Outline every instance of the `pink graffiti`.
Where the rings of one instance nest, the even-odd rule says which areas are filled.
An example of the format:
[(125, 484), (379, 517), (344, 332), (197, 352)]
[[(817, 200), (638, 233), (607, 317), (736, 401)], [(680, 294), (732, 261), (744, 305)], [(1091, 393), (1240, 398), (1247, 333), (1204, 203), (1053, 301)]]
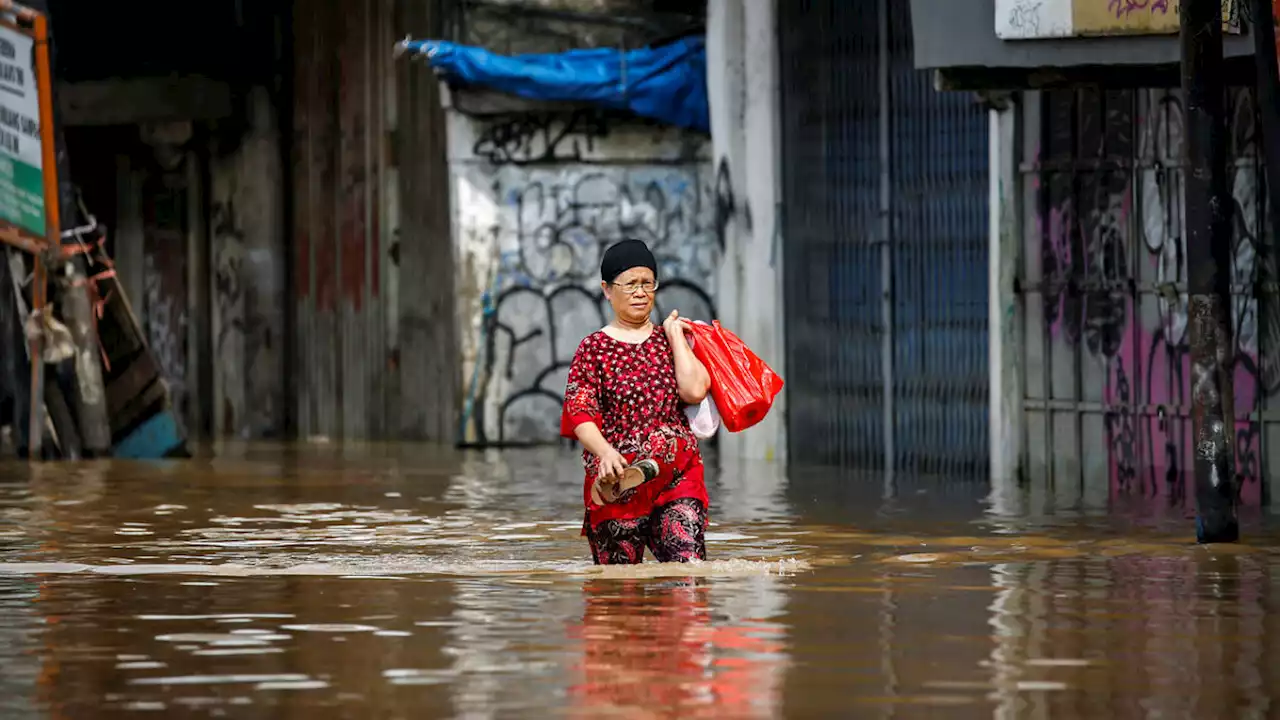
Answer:
[[(1112, 498), (1137, 492), (1148, 497), (1169, 498), (1176, 492), (1177, 482), (1184, 482), (1184, 497), (1190, 504), (1195, 496), (1192, 489), (1194, 466), (1191, 417), (1179, 409), (1190, 410), (1190, 356), (1185, 346), (1174, 346), (1146, 331), (1133, 332), (1131, 327), (1124, 332), (1120, 350), (1107, 368), (1108, 376), (1104, 397), (1108, 406), (1167, 407), (1164, 414), (1131, 413), (1124, 419), (1131, 427), (1124, 437), (1124, 422), (1108, 423)], [(1234, 393), (1236, 472), (1241, 478), (1240, 498), (1243, 505), (1261, 505), (1260, 469), (1257, 457), (1257, 440), (1252, 438), (1253, 428), (1247, 416), (1259, 402), (1256, 376), (1238, 361), (1233, 377)], [(1125, 458), (1125, 448), (1132, 445), (1136, 458)], [(1134, 317), (1133, 303), (1130, 299), (1128, 317)]]
[(1168, 14), (1168, 0), (1109, 0), (1109, 10), (1114, 13), (1117, 19), (1123, 19), (1131, 14), (1144, 11), (1153, 14), (1159, 13)]
[[(1097, 368), (1104, 378), (1100, 390), (1104, 437), (1084, 441), (1090, 451), (1098, 439), (1105, 440), (1111, 497), (1185, 511), (1194, 508), (1194, 443), (1191, 414), (1191, 374), (1187, 325), (1181, 203), (1176, 199), (1183, 188), (1176, 176), (1154, 171), (1135, 188), (1131, 176), (1078, 173), (1082, 181), (1069, 185), (1028, 178), (1037, 194), (1048, 205), (1037, 216), (1036, 250), (1041, 262), (1040, 284), (1046, 330), (1058, 343), (1044, 363), (1061, 362), (1060, 350), (1071, 348), (1077, 368)], [(1261, 423), (1250, 418), (1279, 383), (1262, 364), (1279, 355), (1280, 324), (1252, 297), (1239, 293), (1232, 302), (1235, 337), (1232, 403), (1235, 469), (1242, 505), (1258, 507), (1262, 499)], [(1237, 286), (1268, 280), (1279, 273), (1264, 261), (1258, 191), (1253, 174), (1237, 173), (1232, 191), (1237, 219), (1232, 279)], [(1148, 117), (1135, 113), (1138, 123), (1154, 124), (1137, 151), (1155, 159), (1174, 155), (1181, 143), (1180, 102), (1163, 94), (1148, 95)], [(1159, 0), (1113, 0), (1109, 6), (1120, 16), (1137, 11), (1168, 12), (1168, 2)], [(1251, 105), (1233, 116), (1240, 123), (1252, 122)], [(1255, 147), (1236, 148), (1239, 157), (1256, 153)], [(1090, 395), (1087, 388), (1078, 387), (1081, 401)]]
[[(1054, 208), (1050, 210), (1048, 221), (1048, 249), (1050, 262), (1046, 264), (1046, 280), (1057, 282), (1064, 281), (1071, 276), (1072, 260), (1072, 245), (1071, 234), (1073, 226), (1071, 209), (1069, 205), (1063, 208)], [(1057, 306), (1050, 323), (1050, 330), (1056, 338), (1063, 332), (1065, 319), (1070, 310), (1067, 304), (1067, 293), (1059, 291), (1053, 301)]]

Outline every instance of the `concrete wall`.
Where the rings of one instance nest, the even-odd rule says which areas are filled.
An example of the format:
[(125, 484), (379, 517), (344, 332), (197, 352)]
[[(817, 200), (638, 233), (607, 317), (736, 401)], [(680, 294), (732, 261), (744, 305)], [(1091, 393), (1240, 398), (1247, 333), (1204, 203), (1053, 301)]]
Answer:
[(232, 117), (200, 123), (180, 122), (135, 125), (127, 135), (102, 136), (111, 147), (84, 163), (91, 190), (102, 195), (101, 181), (88, 171), (110, 172), (112, 168), (91, 168), (92, 162), (114, 161), (115, 243), (116, 262), (124, 289), (144, 329), (187, 430), (197, 437), (263, 438), (280, 436), (286, 430), (285, 356), (287, 246), (284, 241), (284, 183), (277, 109), (265, 87), (251, 89)]
[[(517, 443), (555, 439), (567, 366), (580, 339), (609, 321), (609, 315), (598, 288), (598, 263), (603, 248), (625, 237), (639, 237), (652, 245), (662, 265), (657, 310), (723, 321), (785, 377), (783, 363), (778, 180), (776, 29), (772, 2), (713, 0), (707, 5), (708, 73), (714, 144), (693, 134), (591, 110), (516, 113), (482, 119), (451, 112), (448, 134), (453, 226), (457, 258), (457, 312), (461, 337), (464, 441), (480, 443)], [(503, 52), (556, 51), (557, 36), (498, 21), (471, 24), (463, 38)], [(785, 443), (785, 401), (780, 400), (775, 412), (750, 432), (722, 437), (727, 455), (764, 460), (783, 457)], [(600, 12), (601, 2), (528, 0), (514, 5), (546, 6), (581, 12)], [(634, 42), (598, 27), (581, 43)], [(609, 13), (637, 12), (644, 3), (619, 1), (608, 4)]]
[(452, 263), (447, 229), (447, 188), (439, 104), (431, 71), (420, 63), (399, 61), (390, 53), (395, 41), (407, 33), (415, 37), (440, 37), (436, 4), (377, 0), (350, 3), (297, 1), (294, 6), (291, 247), (294, 356), (283, 379), (296, 399), (296, 430), (302, 438), (342, 440), (411, 439), (454, 440), (457, 367), (452, 354)]
[(195, 141), (195, 127), (190, 121), (139, 124), (143, 148), (134, 150), (129, 163), (139, 171), (137, 210), (140, 232), (135, 238), (142, 246), (135, 252), (124, 253), (142, 264), (121, 268), (121, 273), (137, 273), (141, 279), (141, 294), (131, 300), (145, 332), (148, 343), (168, 387), (176, 415), (189, 433), (199, 433), (201, 392), (198, 365), (201, 355), (190, 343), (192, 330), (200, 325), (196, 312), (206, 307), (191, 299), (189, 291), (196, 286), (201, 274), (199, 260), (202, 232), (199, 205), (202, 154)]
[[(707, 21), (708, 85), (715, 158), (715, 200), (717, 240), (725, 255), (718, 274), (721, 297), (719, 318), (785, 379), (784, 365), (781, 240), (778, 218), (780, 199), (777, 45), (775, 3), (752, 0), (709, 0)], [(747, 459), (781, 459), (785, 453), (785, 389), (775, 402), (774, 410), (758, 425), (740, 434), (721, 433), (725, 455)]]
[(257, 438), (278, 436), (284, 429), (285, 403), (284, 389), (285, 265), (288, 259), (284, 240), (283, 185), (277, 113), (265, 88), (256, 88), (249, 94), (247, 131), (234, 148), (215, 148), (210, 161), (210, 207), (208, 223), (210, 237), (212, 382), (212, 413), (214, 434), (223, 438)]
[[(610, 314), (599, 288), (599, 261), (605, 247), (629, 236), (645, 240), (659, 257), (661, 284), (657, 300), (661, 314), (677, 308), (683, 315), (710, 320), (715, 317), (721, 238), (716, 231), (715, 185), (709, 137), (592, 108), (527, 108), (480, 115), (458, 112), (477, 108), (476, 97), (449, 97), (448, 144), (452, 230), (456, 266), (455, 299), (462, 371), (462, 441), (480, 444), (547, 442), (556, 440), (567, 369), (580, 340), (609, 322)], [(506, 54), (562, 51), (577, 47), (637, 47), (698, 22), (696, 15), (658, 14), (647, 0), (506, 0), (474, 4), (462, 20), (458, 40)]]
[(558, 435), (559, 414), (568, 365), (580, 340), (609, 322), (609, 311), (599, 289), (599, 259), (606, 246), (634, 236), (648, 242), (660, 262), (659, 312), (677, 308), (684, 316), (714, 318), (720, 243), (715, 228), (715, 187), (707, 138), (590, 109), (559, 113), (529, 113), (482, 119), (451, 112), (448, 127), (453, 227), (457, 261), (457, 307), (463, 368), (465, 441), (484, 444), (553, 441)]

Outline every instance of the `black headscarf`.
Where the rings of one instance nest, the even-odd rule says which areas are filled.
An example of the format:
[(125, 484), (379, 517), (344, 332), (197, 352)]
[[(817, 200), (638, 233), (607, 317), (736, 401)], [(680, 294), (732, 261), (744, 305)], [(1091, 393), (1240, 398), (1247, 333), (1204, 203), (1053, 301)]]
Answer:
[(605, 251), (601, 263), (601, 276), (603, 281), (611, 283), (621, 274), (632, 268), (645, 267), (653, 271), (656, 279), (657, 275), (657, 266), (655, 257), (643, 241), (636, 239), (627, 239), (614, 244)]

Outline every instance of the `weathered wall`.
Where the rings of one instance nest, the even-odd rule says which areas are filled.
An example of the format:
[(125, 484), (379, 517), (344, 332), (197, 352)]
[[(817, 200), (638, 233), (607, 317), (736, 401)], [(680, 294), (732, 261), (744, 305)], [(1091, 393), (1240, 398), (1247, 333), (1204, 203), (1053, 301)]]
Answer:
[[(461, 441), (480, 444), (547, 442), (556, 440), (567, 367), (580, 340), (608, 322), (610, 313), (599, 289), (599, 260), (605, 247), (629, 236), (645, 240), (659, 257), (661, 282), (657, 300), (660, 314), (675, 308), (690, 316), (712, 319), (722, 244), (715, 230), (715, 202), (709, 137), (598, 110), (569, 108), (552, 112), (533, 111), (475, 117), (452, 111), (447, 116), (457, 319), (462, 374)], [(458, 40), (504, 53), (557, 52), (579, 47), (633, 47), (701, 25), (702, 5), (667, 12), (652, 0), (483, 0), (459, 6), (453, 21)]]
[[(715, 152), (715, 227), (725, 256), (718, 273), (722, 299), (720, 319), (785, 379), (788, 373), (784, 363), (781, 234), (778, 210), (781, 201), (777, 24), (773, 3), (750, 0), (711, 0), (708, 5), (708, 87)], [(756, 459), (785, 459), (785, 391), (763, 421), (743, 434), (722, 433), (723, 450), (727, 456)]]
[(396, 144), (398, 70), (391, 52), (394, 27), (417, 33), (419, 29), (408, 19), (395, 17), (412, 3), (366, 0), (352, 4), (295, 2), (293, 24), (292, 253), (296, 356), (285, 380), (296, 399), (296, 429), (301, 436), (353, 440), (383, 438), (397, 434), (396, 410), (399, 406), (398, 323), (396, 299), (386, 291), (396, 270), (398, 242), (424, 244), (431, 241), (400, 226), (394, 192), (404, 153), (429, 154), (409, 138)]
[(599, 260), (606, 246), (630, 236), (647, 241), (659, 259), (661, 283), (657, 299), (659, 314), (674, 308), (693, 318), (713, 318), (717, 267), (721, 249), (715, 230), (714, 186), (706, 137), (589, 110), (556, 114), (535, 113), (482, 120), (452, 113), (448, 124), (457, 268), (457, 308), (466, 395), (462, 406), (466, 441), (483, 444), (552, 441), (556, 438), (567, 367), (580, 340), (609, 321), (608, 308), (599, 289)]
[(657, 39), (670, 37), (699, 27), (706, 14), (706, 2), (681, 0), (471, 0), (465, 3), (453, 3), (453, 24), (459, 42), (481, 46), (502, 54), (559, 52), (584, 47), (640, 47)]
[[(1153, 89), (1129, 92), (1030, 94), (1023, 104), (1024, 141), (1022, 286), (1025, 318), (1026, 467), (1031, 477), (1058, 489), (1064, 502), (1136, 496), (1174, 502), (1189, 500), (1192, 457), (1184, 218), (1182, 203), (1183, 103), (1179, 92)], [(1274, 401), (1280, 383), (1280, 307), (1276, 295), (1276, 248), (1266, 227), (1256, 114), (1251, 92), (1237, 89), (1230, 91), (1231, 186), (1234, 220), (1232, 283), (1235, 342), (1234, 363), (1235, 461), (1244, 503), (1260, 503), (1277, 466), (1268, 459), (1280, 436)]]
[(189, 429), (195, 419), (199, 395), (190, 363), (194, 356), (189, 345), (188, 330), (191, 320), (191, 305), (188, 296), (191, 259), (188, 246), (193, 226), (189, 219), (193, 189), (191, 180), (200, 174), (194, 170), (200, 157), (184, 148), (190, 137), (190, 124), (176, 123), (167, 128), (172, 137), (146, 137), (152, 156), (137, 158), (146, 169), (141, 188), (142, 248), (142, 297), (133, 300), (153, 354), (168, 385), (176, 415)]
[[(470, 120), (458, 115), (446, 125), (439, 84), (425, 63), (394, 59), (389, 49), (401, 37), (447, 37), (505, 52), (558, 50), (585, 44), (638, 44), (687, 24), (687, 14), (652, 14), (652, 0), (537, 0), (428, 3), (390, 0), (296, 2), (292, 22), (291, 256), (295, 357), (285, 359), (283, 398), (296, 397), (296, 428), (301, 437), (459, 440), (459, 414), (472, 407), (470, 440), (550, 439), (537, 428), (553, 395), (556, 411), (563, 388), (564, 338), (587, 333), (570, 287), (594, 309), (593, 330), (604, 323), (579, 269), (598, 261), (599, 246), (633, 233), (649, 239), (665, 253), (672, 278), (688, 278), (689, 287), (673, 283), (662, 291), (661, 302), (709, 309), (708, 286), (715, 253), (704, 139), (590, 112)], [(256, 369), (279, 360), (258, 358), (265, 338), (248, 339), (261, 325), (246, 315), (243, 347), (233, 329), (228, 351), (247, 378), (231, 385), (221, 420), (238, 415), (238, 398), (257, 398)], [(242, 305), (231, 302), (223, 327), (234, 327)], [(492, 314), (485, 315), (484, 290), (492, 291)], [(552, 305), (571, 314), (553, 322)], [(232, 422), (238, 433), (254, 419)], [(250, 191), (227, 186), (218, 195)], [(529, 293), (544, 297), (539, 311)], [(627, 19), (644, 11), (647, 21)]]
[[(391, 426), (402, 438), (456, 441), (461, 375), (458, 361), (454, 279), (456, 275), (449, 211), (450, 183), (446, 158), (446, 130), (439, 85), (433, 72), (421, 62), (398, 62), (391, 99), (386, 105), (388, 137), (395, 138), (384, 172), (385, 222), (390, 241), (386, 278), (388, 344), (392, 349), (388, 365)], [(446, 19), (435, 13), (439, 3), (396, 1), (395, 29), (418, 37), (441, 37)]]
[(284, 395), (285, 267), (287, 260), (282, 208), (284, 198), (277, 114), (266, 88), (255, 88), (248, 97), (247, 128), (231, 149), (214, 146), (210, 163), (210, 209), (208, 223), (210, 236), (212, 382), (212, 413), (214, 434), (221, 437), (257, 438), (278, 436), (284, 429), (285, 399)]

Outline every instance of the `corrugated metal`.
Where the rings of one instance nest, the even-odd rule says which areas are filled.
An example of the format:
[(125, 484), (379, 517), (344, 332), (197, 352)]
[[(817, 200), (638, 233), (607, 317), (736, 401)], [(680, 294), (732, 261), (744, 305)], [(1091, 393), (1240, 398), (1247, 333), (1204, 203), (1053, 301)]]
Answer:
[[(395, 144), (391, 160), (396, 166), (396, 198), (391, 204), (399, 215), (395, 254), (400, 280), (394, 301), (397, 307), (393, 320), (397, 341), (398, 387), (390, 414), (399, 420), (396, 429), (402, 438), (456, 441), (461, 397), (461, 377), (455, 294), (457, 270), (451, 233), (449, 182), (444, 115), (440, 106), (439, 87), (431, 70), (422, 63), (400, 62), (397, 67), (395, 101)], [(397, 36), (444, 37), (444, 8), (454, 4), (440, 0), (397, 0)]]
[[(1025, 406), (1026, 410), (1025, 466), (1031, 479), (1065, 503), (1077, 501), (1101, 505), (1120, 497), (1158, 498), (1165, 506), (1191, 500), (1192, 452), (1183, 193), (1184, 109), (1180, 92), (1161, 88), (1119, 92), (1061, 91), (1028, 94), (1023, 106), (1024, 267), (1020, 295), (1026, 318)], [(1280, 308), (1276, 299), (1276, 251), (1267, 229), (1255, 105), (1251, 91), (1229, 90), (1230, 180), (1234, 214), (1232, 304), (1235, 345), (1234, 397), (1236, 470), (1245, 504), (1262, 503), (1273, 472), (1267, 451), (1280, 437), (1274, 398), (1280, 387)]]
[(434, 76), (423, 64), (397, 61), (390, 54), (395, 40), (404, 35), (442, 36), (440, 3), (393, 0), (297, 2), (294, 9), (294, 129), (293, 168), (298, 427), (300, 435), (350, 439), (409, 438), (454, 440), (459, 366), (454, 315), (454, 267), (449, 230), (449, 203), (443, 113)]
[(935, 91), (930, 72), (914, 70), (911, 30), (906, 3), (890, 2), (890, 73), (891, 161), (893, 224), (894, 370), (898, 466), (912, 472), (953, 474), (986, 479), (988, 464), (988, 219), (988, 113), (973, 95)]
[[(888, 446), (897, 470), (983, 477), (987, 467), (987, 388), (986, 355), (987, 131), (985, 111), (967, 96), (934, 92), (928, 72), (913, 70), (910, 26), (905, 3), (886, 2), (890, 15), (881, 21), (873, 4), (829, 0), (779, 3), (783, 131), (784, 219), (789, 387), (790, 456), (797, 462), (831, 464), (870, 469), (885, 468)], [(882, 252), (886, 235), (891, 252)]]
[(292, 87), (293, 93), (290, 177), (292, 194), (290, 228), (292, 236), (291, 279), (289, 285), (294, 297), (286, 299), (294, 305), (291, 356), (293, 374), (287, 381), (292, 401), (297, 405), (291, 414), (293, 428), (300, 437), (309, 437), (318, 425), (315, 404), (308, 378), (312, 371), (309, 342), (314, 322), (314, 306), (311, 300), (313, 292), (312, 253), (313, 179), (310, 173), (312, 100), (318, 91), (313, 82), (317, 32), (314, 15), (306, 10), (309, 4), (302, 0), (295, 0), (292, 16), (293, 40), (291, 44), (293, 67)]
[(388, 419), (395, 336), (387, 317), (396, 307), (384, 291), (391, 248), (385, 188), (392, 174), (387, 154), (388, 108), (396, 70), (391, 56), (393, 3), (389, 0), (364, 0), (354, 3), (296, 2), (294, 12), (295, 91), (293, 165), (294, 211), (294, 276), (296, 320), (298, 427), (300, 435), (362, 440), (385, 437), (396, 427)]

